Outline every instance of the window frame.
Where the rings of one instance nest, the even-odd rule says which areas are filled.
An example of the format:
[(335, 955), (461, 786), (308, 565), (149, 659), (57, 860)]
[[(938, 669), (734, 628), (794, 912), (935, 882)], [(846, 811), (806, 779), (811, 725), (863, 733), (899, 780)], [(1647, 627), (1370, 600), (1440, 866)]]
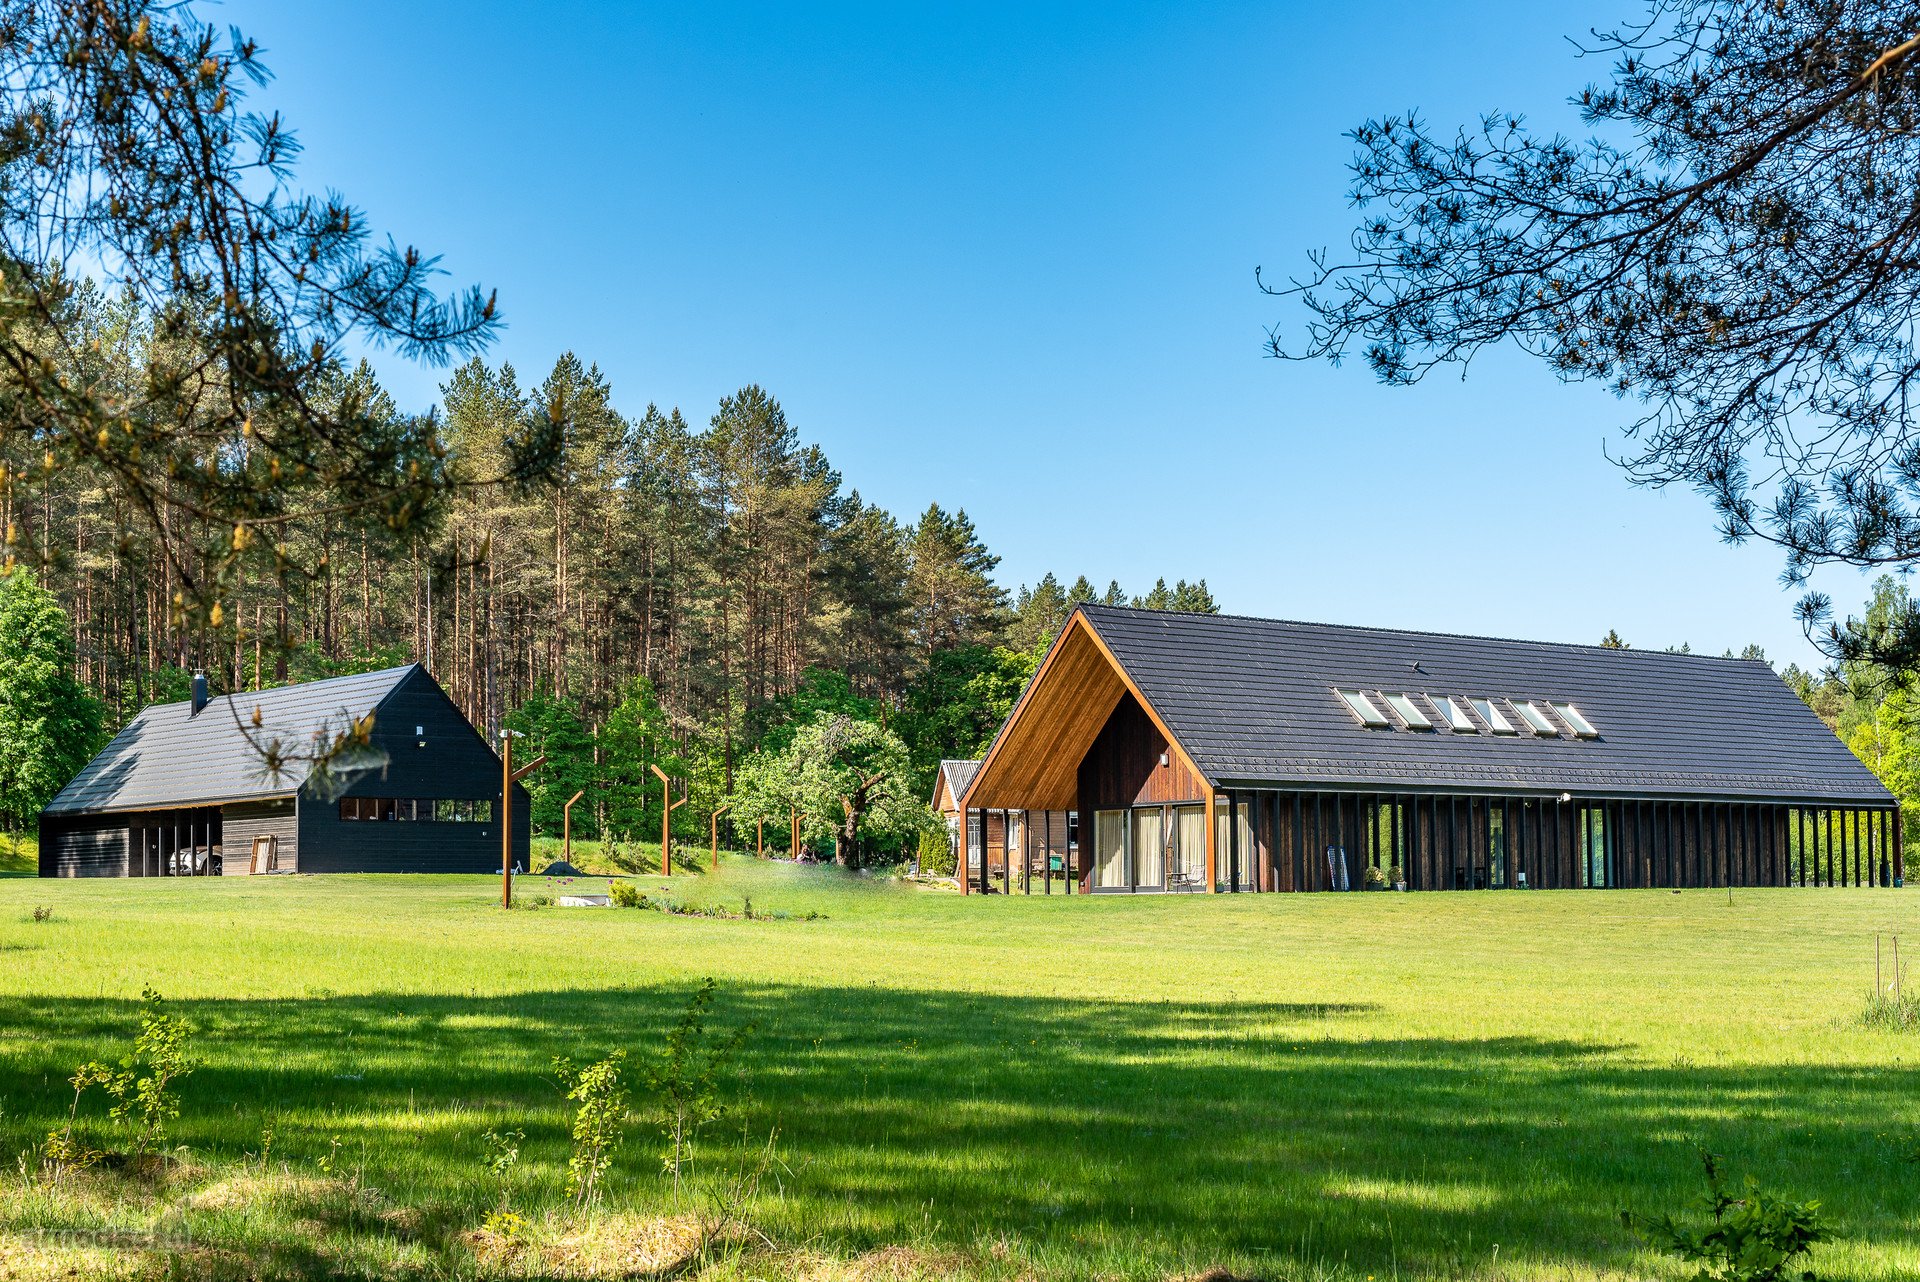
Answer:
[(1435, 728), (1433, 721), (1413, 703), (1413, 696), (1411, 692), (1396, 692), (1382, 691), (1382, 696), (1395, 714), (1399, 716), (1409, 731), (1428, 732)]
[(1452, 695), (1430, 696), (1428, 696), (1447, 721), (1449, 729), (1455, 733), (1472, 734), (1479, 734), (1479, 728), (1473, 721), (1465, 703), (1461, 702), (1461, 697)]
[(1393, 729), (1393, 722), (1379, 707), (1364, 689), (1335, 687), (1334, 691), (1346, 707), (1350, 714), (1357, 718), (1364, 728), (1375, 729), (1382, 728)]
[(1536, 700), (1516, 700), (1511, 701), (1515, 709), (1536, 737), (1547, 738), (1557, 738), (1562, 737), (1561, 731), (1554, 723), (1547, 707), (1543, 706), (1544, 701)]
[(1573, 731), (1575, 737), (1581, 739), (1596, 739), (1600, 737), (1597, 729), (1572, 701), (1559, 702), (1549, 701), (1549, 705)]
[(1479, 698), (1468, 696), (1468, 701), (1487, 723), (1489, 732), (1495, 736), (1512, 737), (1519, 735), (1519, 730), (1508, 720), (1495, 701), (1495, 697), (1489, 696)]

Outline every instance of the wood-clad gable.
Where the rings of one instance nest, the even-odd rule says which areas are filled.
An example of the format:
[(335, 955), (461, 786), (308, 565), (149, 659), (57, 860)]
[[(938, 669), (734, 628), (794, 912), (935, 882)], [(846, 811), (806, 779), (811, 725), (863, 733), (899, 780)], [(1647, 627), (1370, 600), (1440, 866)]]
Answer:
[(1082, 614), (1075, 613), (1056, 640), (982, 762), (962, 803), (972, 809), (1074, 810), (1080, 808), (1080, 766), (1124, 699), (1130, 699), (1160, 736), (1167, 754), (1195, 779), (1203, 777), (1146, 698)]

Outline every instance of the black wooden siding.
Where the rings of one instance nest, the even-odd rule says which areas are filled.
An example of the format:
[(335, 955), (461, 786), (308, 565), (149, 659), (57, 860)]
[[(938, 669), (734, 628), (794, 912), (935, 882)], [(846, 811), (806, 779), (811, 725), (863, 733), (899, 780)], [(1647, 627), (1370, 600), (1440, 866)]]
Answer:
[(39, 876), (44, 877), (118, 877), (127, 875), (128, 823), (125, 815), (100, 815), (65, 818), (43, 821), (39, 836)]
[(1508, 888), (1689, 888), (1743, 886), (1889, 886), (1900, 872), (1902, 854), (1897, 811), (1890, 808), (1795, 806), (1769, 802), (1593, 799), (1526, 796), (1412, 795), (1242, 790), (1224, 794), (1251, 805), (1255, 886), (1262, 891), (1335, 889), (1338, 864), (1344, 857), (1348, 889), (1360, 889), (1369, 866), (1387, 874), (1399, 864), (1409, 890)]
[(252, 843), (256, 837), (270, 835), (278, 837), (276, 856), (278, 872), (299, 872), (297, 815), (295, 801), (289, 799), (285, 801), (237, 803), (222, 807), (223, 831), (223, 868), (226, 875), (247, 875), (250, 870)]
[[(298, 799), (297, 841), (300, 872), (497, 872), (500, 866), (500, 832), (497, 822), (342, 821), (338, 813), (342, 797), (382, 797), (494, 801), (497, 820), (501, 772), (499, 759), (423, 669), (415, 669), (376, 710), (373, 741), (389, 757), (386, 767), (356, 778), (343, 792), (321, 793), (309, 784)], [(529, 849), (528, 801), (524, 787), (515, 784), (513, 849), (515, 861), (526, 868)]]

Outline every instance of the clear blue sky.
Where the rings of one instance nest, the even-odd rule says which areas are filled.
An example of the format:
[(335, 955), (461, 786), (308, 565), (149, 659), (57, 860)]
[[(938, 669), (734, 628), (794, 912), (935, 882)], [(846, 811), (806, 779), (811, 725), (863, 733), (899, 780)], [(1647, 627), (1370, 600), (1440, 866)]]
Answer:
[[(1565, 96), (1604, 68), (1575, 58), (1566, 37), (1633, 7), (1481, 3), (847, 6), (415, 3), (232, 3), (204, 10), (260, 39), (278, 78), (258, 99), (283, 110), (304, 141), (303, 183), (345, 192), (381, 230), (442, 256), (452, 280), (496, 286), (509, 325), (493, 353), (535, 379), (567, 348), (602, 367), (628, 413), (655, 401), (702, 423), (720, 396), (750, 381), (766, 385), (855, 487), (908, 520), (933, 500), (971, 513), (1012, 587), (1050, 570), (1143, 590), (1157, 577), (1205, 577), (1229, 611), (1591, 643), (1612, 627), (1637, 646), (1763, 644), (1777, 661), (1809, 658), (1767, 548), (1727, 549), (1694, 494), (1633, 490), (1602, 452), (1627, 408), (1504, 353), (1411, 390), (1378, 387), (1363, 368), (1287, 365), (1262, 357), (1265, 328), (1300, 315), (1255, 289), (1254, 269), (1298, 270), (1309, 248), (1342, 243), (1348, 223), (1345, 131), (1369, 114), (1412, 107), (1449, 124), (1493, 107), (1568, 122)], [(385, 382), (413, 409), (434, 403), (441, 373), (377, 358)], [(1844, 608), (1864, 600), (1868, 585), (1850, 570), (1820, 580)]]

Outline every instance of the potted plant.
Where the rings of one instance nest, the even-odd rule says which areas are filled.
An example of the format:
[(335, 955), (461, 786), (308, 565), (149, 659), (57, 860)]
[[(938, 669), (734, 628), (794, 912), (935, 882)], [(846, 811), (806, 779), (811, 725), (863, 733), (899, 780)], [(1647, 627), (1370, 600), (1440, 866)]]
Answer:
[(1364, 868), (1362, 877), (1363, 889), (1370, 891), (1384, 890), (1387, 884), (1385, 876), (1379, 867), (1374, 865), (1369, 865)]
[(1397, 863), (1391, 866), (1390, 876), (1394, 890), (1404, 892), (1407, 888), (1404, 867)]

